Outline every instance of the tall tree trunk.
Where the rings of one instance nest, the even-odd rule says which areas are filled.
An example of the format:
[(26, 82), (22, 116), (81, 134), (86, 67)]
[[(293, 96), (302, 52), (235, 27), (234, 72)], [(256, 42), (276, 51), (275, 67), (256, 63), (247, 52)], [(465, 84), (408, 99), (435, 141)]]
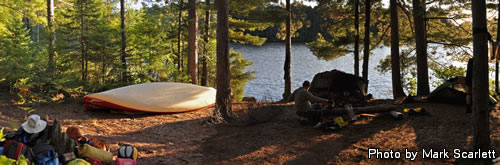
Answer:
[(179, 9), (178, 26), (177, 42), (178, 54), (177, 60), (178, 66), (178, 70), (181, 71), (182, 71), (182, 56), (181, 41), (182, 23), (182, 14), (183, 4), (183, 0), (180, 0), (179, 5)]
[(359, 76), (359, 0), (354, 0), (354, 8), (355, 18), (354, 22), (355, 26), (355, 37), (354, 54), (354, 72), (355, 76)]
[(399, 97), (405, 96), (402, 86), (400, 68), (399, 46), (399, 33), (398, 12), (397, 8), (398, 8), (396, 0), (390, 0), (390, 9), (391, 31), (391, 59), (392, 77), (392, 81), (393, 95), (394, 99), (401, 98)]
[(205, 43), (204, 56), (202, 59), (202, 73), (201, 84), (202, 86), (206, 86), (208, 85), (207, 78), (208, 74), (207, 67), (207, 61), (209, 45), (209, 35), (210, 17), (210, 0), (206, 0), (205, 22), (205, 30), (204, 39)]
[(121, 55), (122, 71), (121, 75), (122, 77), (122, 81), (125, 82), (127, 81), (127, 72), (126, 53), (126, 35), (125, 16), (125, 0), (120, 0), (120, 4), (121, 22)]
[(368, 80), (368, 72), (369, 56), (370, 52), (369, 48), (370, 44), (370, 13), (371, 5), (370, 0), (366, 0), (365, 3), (365, 30), (364, 45), (364, 49), (363, 66), (362, 77), (367, 80)]
[(284, 73), (285, 86), (283, 95), (283, 99), (286, 100), (291, 94), (291, 17), (292, 13), (290, 4), (290, 0), (286, 0), (286, 9), (288, 13), (288, 15), (286, 21), (286, 37), (285, 41), (286, 43), (285, 54)]
[[(81, 65), (82, 78), (81, 78), (84, 83), (86, 82), (86, 74), (85, 63), (86, 59), (85, 42), (85, 33), (84, 35), (85, 29), (85, 22), (84, 15), (85, 14), (81, 13), (80, 17), (81, 21), (81, 28), (80, 39), (81, 57)], [(80, 8), (83, 13), (84, 10), (84, 6), (83, 3), (85, 2), (81, 1), (80, 2)]]
[[(486, 152), (490, 147), (490, 140), (489, 117), (489, 109), (488, 105), (489, 97), (488, 91), (489, 87), (488, 78), (488, 48), (487, 43), (488, 33), (487, 29), (486, 8), (485, 0), (474, 0), (472, 3), (473, 39), (473, 52), (474, 56), (472, 90), (473, 88), (472, 97), (473, 125), (473, 142), (474, 150), (476, 151), (480, 149)], [(490, 164), (492, 160), (486, 159), (478, 159), (480, 164)]]
[(188, 3), (189, 12), (188, 17), (189, 21), (188, 30), (189, 28), (188, 49), (188, 73), (190, 74), (191, 78), (191, 83), (194, 84), (198, 84), (198, 32), (198, 18), (196, 6), (197, 0), (189, 0)]
[(49, 74), (53, 74), (55, 70), (55, 37), (54, 18), (54, 0), (47, 0), (47, 19), (49, 36), (48, 55), (48, 70)]
[[(498, 60), (495, 59), (495, 95), (498, 95), (499, 91), (499, 64)], [(500, 19), (498, 19), (497, 22), (497, 44), (500, 43)], [(500, 0), (498, 0), (498, 14), (498, 18), (500, 18)], [(498, 47), (497, 48), (498, 50)]]
[(225, 119), (223, 120), (229, 120), (233, 118), (233, 114), (231, 104), (230, 93), (231, 95), (230, 82), (229, 43), (229, 36), (228, 32), (229, 24), (228, 17), (229, 13), (228, 6), (228, 0), (216, 0), (217, 12), (217, 38), (216, 36), (217, 44), (216, 49), (217, 53), (217, 57), (216, 68), (217, 68), (216, 75), (217, 84), (216, 101), (216, 108), (214, 112), (216, 115), (219, 114)]
[(425, 0), (413, 0), (413, 11), (415, 30), (416, 49), (417, 63), (417, 95), (422, 96), (429, 95), (430, 92), (429, 87), (428, 72), (427, 51), (426, 33), (425, 22)]

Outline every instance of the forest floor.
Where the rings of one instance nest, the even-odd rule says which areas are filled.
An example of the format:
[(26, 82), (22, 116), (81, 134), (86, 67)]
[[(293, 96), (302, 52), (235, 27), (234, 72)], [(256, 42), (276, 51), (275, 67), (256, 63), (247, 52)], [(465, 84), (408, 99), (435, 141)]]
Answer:
[[(453, 149), (472, 150), (472, 114), (465, 114), (465, 106), (461, 105), (436, 104), (430, 103), (406, 104), (407, 107), (424, 107), (432, 116), (411, 116), (407, 115), (401, 120), (394, 120), (391, 116), (381, 115), (374, 117), (360, 117), (358, 121), (334, 133), (325, 133), (310, 126), (304, 126), (299, 124), (292, 104), (273, 105), (269, 104), (234, 103), (233, 108), (238, 115), (238, 121), (227, 125), (210, 125), (206, 122), (214, 108), (184, 113), (172, 114), (122, 114), (105, 111), (86, 111), (82, 104), (76, 103), (43, 105), (34, 107), (24, 107), (3, 102), (0, 106), (0, 127), (4, 127), (7, 132), (13, 131), (20, 126), (28, 112), (35, 113), (43, 117), (48, 114), (51, 120), (55, 118), (59, 120), (64, 130), (68, 127), (73, 126), (78, 127), (84, 133), (101, 138), (109, 143), (114, 156), (120, 144), (129, 144), (137, 147), (140, 153), (138, 164), (283, 164), (409, 164), (435, 163), (443, 164), (468, 164), (471, 160), (453, 159)], [(492, 110), (490, 119), (491, 139), (492, 148), (497, 150), (496, 156), (500, 158), (500, 110)], [(368, 152), (369, 148), (377, 148), (383, 151), (401, 151), (401, 159), (382, 159), (368, 158)], [(422, 149), (448, 150), (451, 159), (422, 159)], [(405, 149), (419, 152), (416, 161), (405, 159)]]

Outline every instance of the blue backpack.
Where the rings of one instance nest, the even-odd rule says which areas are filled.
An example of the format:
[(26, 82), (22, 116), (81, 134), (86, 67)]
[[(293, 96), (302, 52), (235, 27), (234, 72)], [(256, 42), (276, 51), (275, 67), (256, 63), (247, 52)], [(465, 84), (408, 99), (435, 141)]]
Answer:
[(32, 149), (34, 160), (34, 162), (38, 165), (59, 165), (59, 160), (57, 154), (52, 146), (47, 144), (36, 144)]

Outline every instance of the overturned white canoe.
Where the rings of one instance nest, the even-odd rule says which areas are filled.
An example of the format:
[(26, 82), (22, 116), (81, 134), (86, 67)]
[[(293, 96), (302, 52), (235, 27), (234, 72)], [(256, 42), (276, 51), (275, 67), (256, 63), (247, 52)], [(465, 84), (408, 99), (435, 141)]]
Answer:
[(90, 110), (95, 109), (113, 109), (129, 111), (149, 112), (156, 113), (171, 113), (191, 111), (208, 107), (215, 104), (216, 90), (213, 88), (184, 83), (162, 82), (157, 83), (149, 83), (132, 85), (97, 93), (86, 95), (83, 99), (86, 109)]

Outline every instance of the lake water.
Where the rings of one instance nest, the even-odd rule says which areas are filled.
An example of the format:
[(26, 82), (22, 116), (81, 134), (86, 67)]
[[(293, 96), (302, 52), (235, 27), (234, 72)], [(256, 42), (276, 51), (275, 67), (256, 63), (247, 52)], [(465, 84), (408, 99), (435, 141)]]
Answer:
[[(251, 81), (246, 84), (244, 96), (253, 96), (258, 100), (275, 101), (280, 100), (284, 91), (284, 77), (285, 43), (267, 43), (262, 46), (257, 46), (236, 44), (232, 43), (230, 46), (234, 51), (239, 52), (246, 58), (255, 63), (251, 66), (247, 67), (246, 71), (256, 71), (255, 80)], [(312, 53), (304, 43), (294, 43), (292, 46), (292, 66), (291, 64), (292, 91), (301, 86), (302, 82), (306, 80), (311, 81), (316, 73), (337, 69), (349, 73), (353, 74), (354, 70), (354, 58), (352, 53), (342, 57), (330, 61), (318, 60)], [(375, 68), (383, 58), (390, 54), (390, 50), (388, 47), (376, 48), (370, 57), (369, 66), (369, 71), (368, 75), (369, 81), (368, 93), (370, 93), (376, 98), (392, 98), (392, 91), (391, 74), (378, 72)], [(362, 70), (362, 61), (360, 61), (360, 75)]]

